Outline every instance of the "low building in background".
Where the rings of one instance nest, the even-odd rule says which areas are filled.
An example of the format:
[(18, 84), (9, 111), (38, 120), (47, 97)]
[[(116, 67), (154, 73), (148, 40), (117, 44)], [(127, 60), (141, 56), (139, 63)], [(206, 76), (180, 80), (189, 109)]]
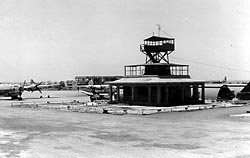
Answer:
[(123, 77), (121, 76), (77, 76), (76, 75), (75, 80), (78, 86), (83, 85), (99, 85), (106, 84), (108, 82), (117, 80)]

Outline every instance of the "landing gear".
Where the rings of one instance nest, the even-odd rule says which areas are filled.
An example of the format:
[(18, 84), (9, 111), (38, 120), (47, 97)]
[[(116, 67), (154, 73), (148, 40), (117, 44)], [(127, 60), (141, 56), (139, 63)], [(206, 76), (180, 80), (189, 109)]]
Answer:
[(11, 96), (12, 101), (13, 100), (18, 99), (18, 100), (22, 100), (22, 97), (19, 95), (15, 96)]
[(94, 101), (94, 98), (90, 96), (91, 103), (92, 102)]

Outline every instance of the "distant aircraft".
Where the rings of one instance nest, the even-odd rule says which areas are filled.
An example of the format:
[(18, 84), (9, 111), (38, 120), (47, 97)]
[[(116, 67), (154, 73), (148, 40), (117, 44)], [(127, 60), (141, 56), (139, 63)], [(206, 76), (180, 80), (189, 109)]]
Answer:
[(217, 96), (217, 101), (227, 101), (232, 100), (235, 96), (234, 91), (231, 91), (228, 86), (229, 85), (224, 85), (222, 86), (221, 86)]
[(110, 95), (109, 97), (109, 85), (85, 85), (87, 86), (83, 85), (85, 86), (80, 86), (77, 88), (84, 88), (84, 90), (79, 90), (80, 92), (89, 96), (91, 101), (98, 100), (105, 100), (109, 99)]
[(22, 97), (21, 97), (24, 90), (25, 80), (23, 84), (24, 85), (16, 84), (0, 84), (0, 96), (7, 97), (11, 97), (11, 99), (15, 99), (22, 100)]
[(24, 90), (30, 92), (39, 91), (42, 95), (42, 93), (41, 89), (46, 88), (54, 87), (59, 86), (59, 84), (47, 85), (42, 85), (43, 82), (37, 83), (33, 81), (35, 80), (31, 79), (30, 84), (31, 85), (24, 86)]
[(236, 96), (236, 98), (238, 98), (240, 100), (250, 100), (250, 81)]

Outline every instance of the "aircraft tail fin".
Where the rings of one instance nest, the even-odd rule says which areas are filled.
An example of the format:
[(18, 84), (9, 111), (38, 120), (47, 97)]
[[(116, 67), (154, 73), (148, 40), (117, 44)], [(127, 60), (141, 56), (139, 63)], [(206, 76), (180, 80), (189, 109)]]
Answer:
[(32, 78), (30, 82), (32, 84), (36, 84)]

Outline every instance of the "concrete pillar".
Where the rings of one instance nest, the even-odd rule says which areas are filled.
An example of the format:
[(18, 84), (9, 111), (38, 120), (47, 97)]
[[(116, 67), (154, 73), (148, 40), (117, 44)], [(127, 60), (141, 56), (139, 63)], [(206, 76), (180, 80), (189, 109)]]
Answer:
[(134, 86), (131, 86), (131, 98), (132, 96), (131, 101), (134, 102), (134, 98), (136, 97), (134, 97), (135, 93), (134, 90)]
[(164, 95), (165, 99), (165, 105), (168, 106), (169, 102), (168, 104), (169, 100), (169, 87), (167, 85), (165, 88), (165, 97)]
[(194, 101), (198, 101), (199, 97), (198, 85), (194, 84), (193, 87), (193, 98), (196, 100)]
[(161, 103), (161, 88), (159, 84), (157, 87), (157, 104), (160, 105)]
[(184, 98), (185, 94), (184, 96), (185, 92), (185, 86), (183, 84), (181, 87), (181, 101), (182, 105), (184, 102)]
[(151, 103), (151, 87), (149, 85), (148, 90), (148, 103)]
[(117, 101), (120, 102), (120, 86), (117, 86)]
[(205, 86), (203, 82), (201, 89), (202, 87), (202, 103), (205, 103)]
[(110, 101), (111, 103), (113, 101), (112, 97), (113, 98), (112, 85), (109, 85), (109, 91)]

